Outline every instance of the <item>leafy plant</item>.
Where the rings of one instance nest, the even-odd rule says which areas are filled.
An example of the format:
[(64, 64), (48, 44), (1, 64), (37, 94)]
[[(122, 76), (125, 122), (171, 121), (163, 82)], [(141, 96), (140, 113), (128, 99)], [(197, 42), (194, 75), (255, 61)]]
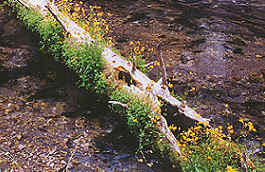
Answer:
[(138, 152), (143, 153), (145, 149), (150, 148), (153, 144), (156, 141), (153, 139), (158, 137), (158, 133), (155, 128), (154, 125), (155, 125), (155, 121), (153, 120), (156, 115), (151, 109), (150, 105), (133, 95), (124, 90), (115, 90), (117, 91), (113, 91), (110, 97), (110, 100), (120, 102), (127, 105), (129, 107), (125, 108), (119, 105), (112, 105), (112, 110), (121, 114), (126, 114), (125, 116), (131, 133), (136, 136), (139, 144), (138, 148)]
[(68, 67), (69, 67), (73, 70), (79, 75), (81, 79), (79, 83), (80, 87), (86, 88), (88, 90), (92, 90), (99, 94), (104, 94), (105, 90), (107, 86), (106, 80), (102, 71), (104, 67), (104, 65), (102, 57), (102, 48), (98, 47), (96, 43), (89, 44), (84, 44), (77, 46), (71, 46), (69, 42), (64, 42), (63, 47), (63, 56), (66, 63)]

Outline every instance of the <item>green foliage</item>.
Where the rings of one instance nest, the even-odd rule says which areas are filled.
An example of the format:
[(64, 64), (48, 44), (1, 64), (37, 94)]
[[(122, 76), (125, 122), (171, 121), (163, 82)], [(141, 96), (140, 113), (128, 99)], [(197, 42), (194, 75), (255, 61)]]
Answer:
[(130, 127), (130, 132), (137, 137), (138, 142), (139, 144), (138, 151), (142, 154), (144, 149), (149, 147), (153, 144), (155, 140), (153, 139), (158, 136), (158, 132), (157, 132), (151, 119), (152, 119), (154, 115), (151, 109), (150, 105), (149, 105), (138, 98), (129, 93), (124, 90), (119, 90), (117, 91), (113, 91), (111, 97), (110, 95), (110, 100), (119, 102), (125, 104), (129, 105), (127, 106), (129, 107), (125, 108), (119, 105), (112, 105), (112, 110), (121, 114), (126, 114), (125, 116), (127, 119), (128, 126)]
[(240, 163), (240, 153), (232, 144), (228, 143), (228, 145), (225, 145), (221, 146), (219, 142), (215, 140), (211, 139), (208, 139), (204, 140), (200, 143), (196, 145), (194, 144), (188, 145), (184, 152), (187, 156), (187, 159), (181, 160), (180, 164), (184, 172), (196, 172), (202, 171), (200, 172), (209, 171), (223, 171), (229, 166), (234, 169), (236, 169)]
[(16, 4), (17, 13), (17, 17), (24, 23), (27, 28), (33, 32), (38, 32), (42, 40), (40, 41), (42, 50), (47, 50), (49, 54), (50, 54), (56, 59), (54, 60), (58, 60), (61, 55), (61, 50), (63, 35), (63, 29), (58, 23), (51, 19), (52, 16), (47, 17), (51, 20), (46, 21), (45, 22), (43, 18), (37, 11), (29, 9), (18, 4)]
[(104, 94), (106, 87), (107, 87), (106, 80), (102, 72), (104, 65), (102, 58), (102, 49), (97, 46), (95, 42), (89, 45), (87, 44), (83, 44), (79, 46), (70, 46), (70, 43), (65, 41), (64, 45), (63, 46), (63, 56), (67, 66), (77, 73), (80, 77), (81, 78), (80, 83), (79, 82), (80, 87), (86, 88), (88, 90), (92, 90), (99, 94)]
[(61, 56), (68, 66), (80, 76), (80, 87), (84, 87), (88, 90), (93, 91), (99, 94), (104, 94), (106, 86), (106, 81), (102, 72), (104, 66), (102, 58), (102, 49), (95, 43), (90, 45), (84, 44), (77, 46), (70, 46), (69, 42), (63, 40), (64, 38), (63, 29), (55, 19), (50, 15), (44, 19), (37, 11), (29, 9), (20, 5), (21, 4), (15, 4), (16, 13), (18, 18), (25, 24), (27, 28), (33, 32), (39, 33), (41, 40), (41, 50), (46, 51), (51, 55), (58, 61)]
[(146, 73), (148, 71), (146, 67), (146, 63), (145, 59), (142, 59), (144, 58), (140, 56), (136, 56), (136, 65), (139, 70), (144, 73)]

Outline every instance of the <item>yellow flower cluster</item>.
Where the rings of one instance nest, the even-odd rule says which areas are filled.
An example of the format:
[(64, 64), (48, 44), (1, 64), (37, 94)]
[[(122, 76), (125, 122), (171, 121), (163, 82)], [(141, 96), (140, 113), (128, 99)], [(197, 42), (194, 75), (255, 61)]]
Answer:
[(248, 129), (249, 132), (256, 132), (256, 130), (253, 123), (250, 121), (246, 119), (240, 118), (239, 121), (240, 122), (243, 124), (244, 128)]
[(131, 58), (132, 58), (133, 54), (135, 56), (139, 56), (144, 55), (145, 47), (143, 46), (141, 46), (141, 42), (139, 41), (136, 42), (130, 41), (129, 45), (131, 48), (131, 56), (128, 57)]
[(228, 125), (227, 129), (229, 134), (234, 134), (233, 126), (228, 123)]
[[(62, 11), (63, 15), (68, 16), (74, 21), (77, 23), (88, 32), (91, 34), (92, 38), (96, 39), (97, 40), (102, 40), (103, 36), (108, 32), (109, 32), (109, 27), (106, 22), (106, 21), (103, 17), (103, 13), (100, 6), (89, 6), (89, 10), (87, 12), (83, 7), (83, 3), (81, 0), (79, 3), (75, 3), (71, 0), (64, 0), (62, 1), (58, 1), (56, 4), (61, 11)], [(109, 44), (107, 45), (111, 45), (111, 39), (107, 38), (108, 39), (107, 43)]]
[(157, 66), (158, 68), (160, 66), (160, 62), (156, 60), (155, 60), (152, 65), (151, 65), (148, 67), (150, 71), (151, 70), (155, 67)]
[(160, 121), (160, 116), (159, 115), (155, 115), (152, 119), (151, 117), (151, 121), (154, 123), (156, 123), (159, 119)]
[(178, 128), (172, 124), (169, 126), (170, 131), (171, 130), (174, 131)]
[(232, 168), (231, 166), (227, 166), (227, 172), (237, 172), (237, 170)]

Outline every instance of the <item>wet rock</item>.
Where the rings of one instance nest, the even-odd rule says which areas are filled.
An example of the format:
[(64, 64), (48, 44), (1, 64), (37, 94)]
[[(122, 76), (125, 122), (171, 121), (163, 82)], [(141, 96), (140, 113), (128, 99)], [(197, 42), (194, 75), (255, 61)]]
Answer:
[(252, 82), (264, 83), (265, 81), (264, 75), (262, 73), (252, 72), (251, 72), (248, 77), (248, 80)]
[(233, 53), (238, 54), (243, 54), (243, 52), (242, 48), (235, 48), (234, 50), (233, 48)]
[(244, 43), (246, 42), (239, 38), (235, 38), (231, 41), (226, 41), (229, 43), (240, 46), (245, 46), (248, 44)]
[(5, 33), (1, 35), (4, 37), (8, 37), (12, 36), (16, 34), (17, 30), (18, 26), (17, 28), (17, 22), (18, 24), (17, 20), (13, 19), (9, 20), (5, 25), (4, 23), (3, 29), (3, 33)]
[(194, 48), (192, 47), (197, 46), (206, 42), (206, 39), (204, 38), (200, 38), (202, 39), (192, 40), (192, 41), (188, 43), (188, 47), (190, 48)]
[(190, 61), (194, 59), (194, 57), (190, 55), (188, 56), (182, 55), (180, 58), (181, 62), (184, 64), (186, 64)]
[(241, 90), (240, 90), (236, 88), (231, 90), (228, 92), (228, 95), (231, 97), (237, 97), (241, 95)]
[(200, 108), (204, 110), (205, 110), (209, 108), (208, 105), (202, 104), (201, 106), (200, 104)]

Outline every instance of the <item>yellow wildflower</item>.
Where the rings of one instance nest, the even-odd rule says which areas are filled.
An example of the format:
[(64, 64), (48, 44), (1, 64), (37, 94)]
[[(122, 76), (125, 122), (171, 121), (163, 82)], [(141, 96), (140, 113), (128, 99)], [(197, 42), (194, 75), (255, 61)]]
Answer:
[(152, 65), (150, 65), (149, 68), (151, 70), (155, 67)]
[(244, 119), (242, 117), (241, 119), (240, 117), (239, 122), (244, 123)]
[(196, 113), (195, 116), (197, 117), (201, 117), (200, 113)]
[(255, 130), (254, 126), (252, 122), (248, 122), (249, 131), (250, 131), (256, 132), (256, 128)]
[(73, 17), (77, 17), (79, 15), (75, 12), (73, 12), (72, 15)]
[(234, 170), (231, 166), (227, 166), (227, 172), (237, 172), (235, 168)]
[(202, 128), (199, 124), (199, 126), (197, 126), (193, 129), (196, 130), (200, 130)]
[(154, 118), (151, 118), (151, 120), (154, 124), (155, 123), (158, 121)]
[(154, 61), (154, 66), (159, 66), (161, 64), (157, 61)]
[(232, 134), (234, 133), (234, 130), (232, 129), (228, 131), (231, 135)]
[(168, 86), (169, 88), (173, 88), (173, 84), (169, 83)]
[(77, 7), (74, 9), (76, 12), (80, 11), (80, 7)]
[(101, 9), (101, 6), (94, 6), (95, 9)]
[(190, 90), (190, 92), (196, 91), (195, 90), (195, 88), (193, 86)]
[(169, 129), (173, 131), (174, 131), (178, 128), (172, 124), (172, 125), (169, 126)]
[(98, 18), (99, 17), (103, 16), (103, 12), (98, 12), (100, 13), (97, 13)]

